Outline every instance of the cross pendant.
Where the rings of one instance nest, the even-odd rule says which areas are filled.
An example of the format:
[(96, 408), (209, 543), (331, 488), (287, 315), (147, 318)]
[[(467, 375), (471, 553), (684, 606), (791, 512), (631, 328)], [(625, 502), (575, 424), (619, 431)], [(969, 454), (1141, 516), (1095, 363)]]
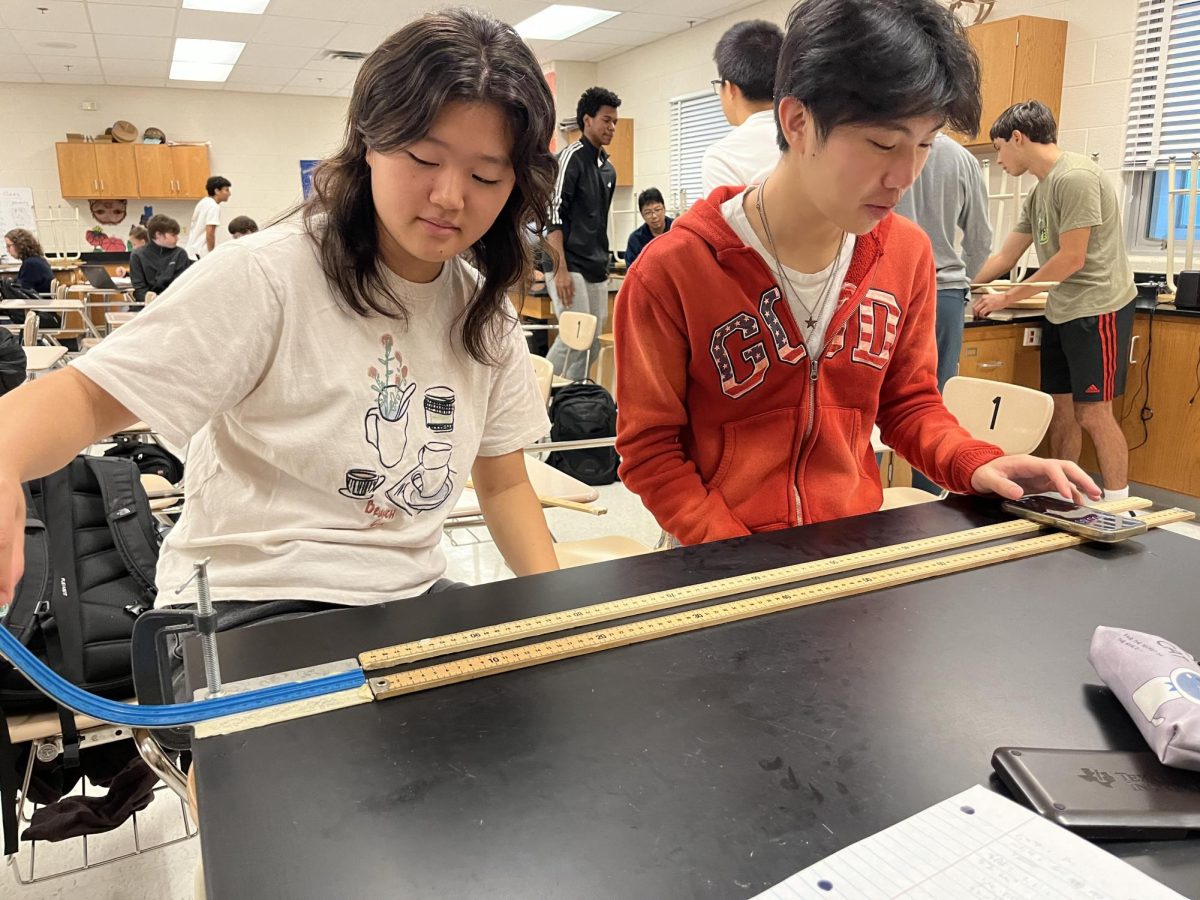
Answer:
[(806, 326), (810, 331), (814, 328), (816, 324), (816, 320), (811, 317), (806, 320)]

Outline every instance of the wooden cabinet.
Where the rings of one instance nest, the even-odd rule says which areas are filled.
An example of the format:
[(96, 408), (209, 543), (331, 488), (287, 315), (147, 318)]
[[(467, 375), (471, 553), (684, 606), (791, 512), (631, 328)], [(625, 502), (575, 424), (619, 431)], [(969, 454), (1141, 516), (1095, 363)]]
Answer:
[(64, 199), (130, 198), (138, 196), (137, 174), (132, 145), (117, 143), (69, 143), (57, 143), (56, 148), (61, 188)]
[[(618, 119), (613, 142), (605, 149), (616, 172), (616, 187), (631, 187), (634, 183), (634, 119)], [(573, 129), (567, 132), (567, 145), (579, 139), (581, 134), (578, 130)]]
[(1014, 336), (1010, 334), (994, 334), (994, 327), (982, 327), (964, 332), (964, 341), (961, 354), (958, 374), (964, 376), (1013, 383), (1014, 379), (1015, 343)]
[(1057, 122), (1060, 113), (1067, 28), (1066, 21), (1030, 16), (1017, 17), (987, 22), (967, 28), (967, 34), (979, 58), (982, 75), (982, 112), (977, 135), (952, 134), (954, 138), (968, 147), (990, 146), (988, 131), (998, 116), (1012, 104), (1029, 99), (1039, 100), (1050, 108)]
[(99, 182), (96, 168), (95, 145), (81, 142), (56, 143), (56, 150), (62, 196), (66, 199), (92, 198), (99, 195)]
[(205, 183), (209, 176), (208, 148), (204, 146), (176, 146), (145, 144), (137, 144), (134, 148), (140, 190), (139, 197), (146, 199), (197, 199), (206, 195)]
[(180, 146), (116, 143), (63, 142), (56, 145), (61, 191), (64, 199), (118, 198), (123, 199), (197, 199), (206, 195), (205, 185), (210, 173), (207, 146)]

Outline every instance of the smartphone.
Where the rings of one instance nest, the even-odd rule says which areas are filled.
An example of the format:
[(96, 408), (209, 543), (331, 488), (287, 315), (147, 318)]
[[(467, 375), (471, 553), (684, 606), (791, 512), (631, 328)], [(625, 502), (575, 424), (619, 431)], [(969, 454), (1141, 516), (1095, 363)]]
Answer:
[(1200, 773), (1165, 766), (1149, 751), (1111, 751), (1001, 747), (994, 751), (991, 765), (1008, 791), (1044, 817), (1084, 837), (1113, 840), (1181, 839), (1200, 828)]
[(1038, 495), (1026, 497), (1016, 501), (1006, 501), (1001, 505), (1003, 509), (1016, 515), (1043, 524), (1050, 525), (1091, 540), (1106, 542), (1116, 542), (1145, 533), (1148, 529), (1145, 523), (1134, 518), (1107, 513), (1090, 507), (1080, 505), (1058, 498)]

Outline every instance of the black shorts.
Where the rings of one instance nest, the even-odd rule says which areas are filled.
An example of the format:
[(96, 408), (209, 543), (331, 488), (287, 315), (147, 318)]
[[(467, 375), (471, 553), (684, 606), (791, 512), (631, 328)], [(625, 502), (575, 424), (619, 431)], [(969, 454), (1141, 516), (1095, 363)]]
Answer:
[(1041, 358), (1041, 391), (1051, 394), (1071, 394), (1075, 402), (1093, 402), (1110, 401), (1124, 393), (1128, 359), (1136, 302), (1132, 299), (1125, 307), (1110, 313), (1071, 320), (1058, 325), (1047, 322), (1043, 328)]

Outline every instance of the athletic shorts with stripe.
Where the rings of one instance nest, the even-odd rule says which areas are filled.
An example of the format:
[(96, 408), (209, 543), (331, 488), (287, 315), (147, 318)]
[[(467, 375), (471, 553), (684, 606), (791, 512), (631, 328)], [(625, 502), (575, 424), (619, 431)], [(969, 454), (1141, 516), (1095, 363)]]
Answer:
[(1052, 394), (1071, 394), (1075, 402), (1093, 402), (1110, 401), (1124, 393), (1136, 301), (1131, 300), (1125, 307), (1110, 313), (1071, 320), (1057, 325), (1047, 322), (1043, 328), (1041, 359), (1041, 391)]

